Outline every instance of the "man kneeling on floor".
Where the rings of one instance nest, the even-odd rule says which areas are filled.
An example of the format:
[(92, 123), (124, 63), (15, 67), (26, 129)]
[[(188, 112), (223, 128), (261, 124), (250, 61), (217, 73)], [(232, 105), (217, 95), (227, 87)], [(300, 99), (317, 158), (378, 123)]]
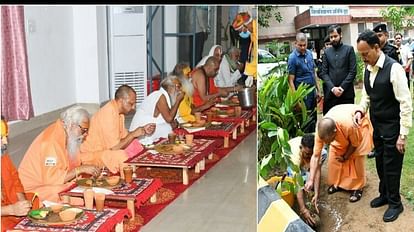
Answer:
[(350, 202), (355, 202), (361, 199), (363, 189), (366, 183), (365, 164), (365, 156), (373, 147), (372, 135), (373, 131), (371, 123), (368, 117), (364, 118), (360, 127), (353, 127), (353, 114), (359, 106), (352, 104), (341, 104), (330, 109), (326, 115), (322, 118), (318, 124), (315, 139), (315, 143), (314, 152), (311, 159), (310, 168), (310, 176), (305, 186), (306, 191), (311, 190), (315, 179), (316, 170), (320, 167), (320, 155), (324, 144), (329, 144), (327, 184), (329, 185), (328, 192), (330, 194), (343, 190), (351, 191)]
[[(300, 173), (305, 183), (309, 175), (310, 165), (310, 161), (313, 154), (314, 144), (314, 134), (309, 133), (302, 136), (295, 137), (288, 142), (291, 148), (292, 154), (292, 162), (299, 167)], [(306, 194), (302, 188), (296, 194), (300, 214), (305, 222), (309, 225), (314, 227), (318, 225), (318, 222), (312, 217), (311, 212), (306, 206), (305, 200)], [(315, 189), (314, 195), (311, 200), (317, 214), (319, 211), (317, 205), (317, 200), (319, 196), (320, 172), (321, 174), (320, 167), (316, 172), (315, 180), (314, 184), (315, 186), (314, 191)], [(288, 167), (288, 176), (294, 177), (294, 172), (291, 167)], [(326, 153), (324, 157), (322, 153), (322, 164), (326, 158)]]

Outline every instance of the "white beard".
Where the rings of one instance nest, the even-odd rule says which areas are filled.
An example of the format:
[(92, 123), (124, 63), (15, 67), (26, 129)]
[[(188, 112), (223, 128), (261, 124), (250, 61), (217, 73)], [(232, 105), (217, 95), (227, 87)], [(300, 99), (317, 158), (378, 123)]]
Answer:
[(69, 154), (71, 160), (73, 160), (78, 152), (83, 139), (83, 136), (79, 136), (77, 137), (73, 135), (69, 135), (67, 141), (67, 150)]
[(171, 107), (175, 104), (177, 96), (178, 96), (178, 93), (176, 92), (173, 94), (168, 95), (170, 96)]

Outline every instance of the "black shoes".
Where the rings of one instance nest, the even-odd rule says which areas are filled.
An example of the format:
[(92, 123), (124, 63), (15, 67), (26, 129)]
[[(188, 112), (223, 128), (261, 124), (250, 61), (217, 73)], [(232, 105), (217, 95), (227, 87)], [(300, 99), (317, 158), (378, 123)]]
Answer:
[(369, 159), (377, 157), (376, 156), (375, 150), (374, 150), (370, 152), (369, 153), (367, 156)]
[(397, 208), (393, 208), (389, 207), (385, 212), (383, 217), (383, 221), (386, 222), (391, 222), (397, 219), (400, 213), (403, 212), (403, 207), (401, 203)]
[(370, 202), (370, 206), (373, 208), (381, 207), (382, 206), (387, 204), (388, 203), (387, 199), (380, 196), (380, 197), (375, 198)]

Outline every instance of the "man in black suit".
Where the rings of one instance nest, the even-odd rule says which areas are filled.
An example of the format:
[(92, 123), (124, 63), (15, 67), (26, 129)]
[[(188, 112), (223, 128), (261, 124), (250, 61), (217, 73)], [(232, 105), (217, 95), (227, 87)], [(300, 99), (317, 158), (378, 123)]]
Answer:
[(355, 52), (352, 46), (343, 44), (341, 40), (342, 36), (341, 26), (337, 25), (332, 25), (328, 28), (328, 32), (332, 47), (326, 49), (324, 56), (322, 58), (322, 69), (319, 77), (324, 81), (323, 86), (324, 97), (323, 114), (325, 114), (334, 106), (340, 104), (353, 104), (354, 102), (355, 95), (353, 83), (355, 79), (357, 71)]
[(407, 136), (412, 125), (412, 101), (410, 91), (406, 83), (405, 71), (402, 66), (393, 59), (383, 53), (380, 48), (380, 40), (373, 31), (367, 30), (360, 34), (357, 40), (357, 48), (366, 66), (364, 74), (364, 85), (360, 102), (361, 110), (356, 110), (354, 114), (354, 122), (357, 127), (368, 110), (374, 130), (373, 139), (377, 155), (375, 157), (377, 173), (379, 177), (379, 196), (372, 200), (370, 204), (372, 208), (376, 208), (388, 204), (388, 208), (385, 212), (383, 218), (385, 222), (395, 221), (403, 210), (400, 194), (400, 183), (404, 154), (407, 147)]
[[(375, 32), (379, 39), (380, 43), (380, 47), (384, 54), (388, 56), (396, 61), (401, 64), (402, 63), (401, 59), (400, 52), (397, 48), (389, 43), (388, 42), (389, 35), (387, 29), (386, 24), (377, 24), (373, 29), (374, 33)], [(367, 158), (372, 158), (376, 157), (375, 148), (368, 154)]]

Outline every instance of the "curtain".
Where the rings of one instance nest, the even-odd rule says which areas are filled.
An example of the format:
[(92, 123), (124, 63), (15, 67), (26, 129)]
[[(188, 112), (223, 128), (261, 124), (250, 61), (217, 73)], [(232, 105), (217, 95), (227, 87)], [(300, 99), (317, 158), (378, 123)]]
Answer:
[(27, 53), (26, 46), (26, 42), (24, 24), (24, 10), (23, 6), (1, 6), (1, 40), (2, 44), (1, 51), (1, 59), (2, 64), (1, 73), (1, 113), (8, 121), (19, 120), (27, 120), (34, 116), (30, 90)]

